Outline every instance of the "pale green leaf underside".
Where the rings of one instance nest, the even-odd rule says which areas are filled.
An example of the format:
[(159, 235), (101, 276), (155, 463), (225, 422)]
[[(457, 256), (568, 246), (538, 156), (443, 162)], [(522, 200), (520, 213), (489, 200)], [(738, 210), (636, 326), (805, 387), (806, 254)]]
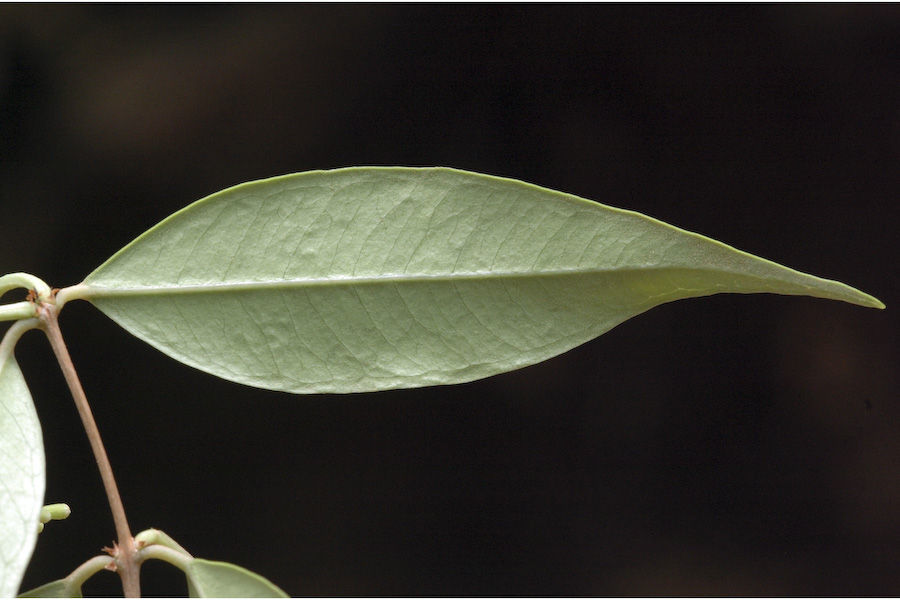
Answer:
[(351, 392), (465, 382), (539, 362), (590, 340), (627, 319), (667, 301), (722, 292), (766, 292), (816, 296), (881, 308), (881, 302), (844, 284), (803, 274), (641, 215), (517, 181), (442, 168), (353, 168), (296, 174), (239, 185), (203, 199), (161, 222), (115, 255), (68, 293), (87, 299), (128, 330), (178, 360), (227, 379), (259, 387), (296, 392)]
[(246, 569), (232, 564), (201, 559), (192, 559), (185, 570), (188, 581), (189, 596), (196, 598), (234, 598), (238, 597), (251, 598), (265, 598), (288, 597), (286, 593), (263, 577)]
[(27, 385), (15, 359), (10, 344), (0, 351), (0, 597), (12, 597), (16, 594), (33, 551), (38, 533), (39, 514), (42, 507), (45, 482), (45, 470), (41, 428)]

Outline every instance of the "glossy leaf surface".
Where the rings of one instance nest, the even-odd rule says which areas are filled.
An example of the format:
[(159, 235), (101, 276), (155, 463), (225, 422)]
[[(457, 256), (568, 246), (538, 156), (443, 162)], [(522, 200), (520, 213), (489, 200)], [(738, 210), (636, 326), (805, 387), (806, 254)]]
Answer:
[(38, 532), (39, 515), (42, 507), (45, 483), (45, 467), (41, 428), (27, 385), (12, 352), (13, 343), (4, 343), (0, 348), (0, 597), (14, 597), (18, 591), (24, 572), (33, 552)]
[(765, 292), (815, 296), (882, 308), (879, 301), (846, 285), (795, 271), (645, 216), (513, 180), (441, 168), (352, 168), (304, 173), (243, 184), (208, 197), (171, 216), (130, 244), (66, 293), (89, 300), (123, 327), (176, 359), (227, 379), (259, 387), (302, 393), (351, 392), (465, 382), (532, 364), (566, 351), (663, 302), (724, 292)]
[(197, 598), (208, 598), (212, 597), (231, 598), (239, 597), (260, 598), (289, 597), (282, 590), (261, 576), (238, 566), (232, 564), (201, 559), (192, 559), (185, 570), (188, 580), (189, 596)]

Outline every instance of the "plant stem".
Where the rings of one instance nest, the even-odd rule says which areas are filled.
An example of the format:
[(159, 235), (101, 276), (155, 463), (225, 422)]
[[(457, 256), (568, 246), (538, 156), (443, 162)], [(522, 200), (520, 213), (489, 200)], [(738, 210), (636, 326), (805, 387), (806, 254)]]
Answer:
[(150, 545), (139, 550), (138, 555), (140, 561), (151, 559), (157, 559), (168, 563), (178, 568), (186, 573), (189, 566), (194, 559), (191, 555), (177, 551), (165, 546), (159, 545)]
[(152, 528), (141, 532), (134, 536), (136, 545), (139, 550), (144, 547), (148, 547), (152, 545), (160, 545), (171, 549), (186, 555), (190, 557), (190, 553), (164, 532), (157, 529)]
[(110, 556), (100, 555), (90, 559), (78, 567), (65, 578), (66, 586), (66, 591), (71, 594), (77, 591), (80, 595), (82, 585), (92, 576), (100, 571), (108, 568), (113, 560)]
[(35, 316), (34, 305), (28, 301), (17, 302), (17, 303), (0, 306), (0, 321), (7, 321), (28, 319)]
[(140, 587), (139, 574), (140, 564), (137, 560), (135, 544), (127, 520), (124, 508), (106, 451), (86, 397), (62, 336), (57, 319), (58, 308), (54, 303), (42, 302), (38, 309), (39, 318), (71, 392), (95, 457), (111, 510), (118, 540), (114, 559), (123, 584), (123, 590), (126, 597), (140, 597)]
[(40, 296), (46, 296), (50, 294), (51, 290), (47, 284), (40, 279), (30, 274), (18, 272), (18, 273), (7, 274), (0, 277), (0, 296), (10, 290), (18, 288), (33, 289)]

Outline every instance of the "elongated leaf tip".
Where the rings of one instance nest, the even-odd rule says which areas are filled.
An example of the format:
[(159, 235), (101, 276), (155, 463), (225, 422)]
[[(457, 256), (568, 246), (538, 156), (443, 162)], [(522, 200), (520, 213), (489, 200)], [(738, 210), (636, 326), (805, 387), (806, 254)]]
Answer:
[(863, 292), (854, 289), (853, 291), (856, 292), (855, 298), (851, 299), (848, 299), (848, 301), (859, 306), (882, 310), (886, 308), (885, 304), (876, 298)]
[(847, 286), (847, 287), (853, 294), (851, 298), (845, 300), (862, 307), (871, 308), (882, 310), (886, 308), (886, 305), (878, 299), (853, 287)]

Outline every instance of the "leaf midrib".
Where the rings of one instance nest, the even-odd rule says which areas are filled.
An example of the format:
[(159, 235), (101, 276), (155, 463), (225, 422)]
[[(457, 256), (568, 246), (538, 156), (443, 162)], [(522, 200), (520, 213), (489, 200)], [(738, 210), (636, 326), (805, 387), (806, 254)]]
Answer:
[(376, 284), (454, 281), (469, 281), (503, 279), (523, 279), (561, 277), (576, 275), (584, 276), (659, 271), (674, 269), (696, 271), (722, 271), (719, 269), (686, 268), (679, 266), (647, 266), (649, 267), (572, 269), (537, 271), (488, 271), (434, 274), (395, 274), (372, 276), (313, 277), (307, 278), (249, 281), (229, 281), (218, 283), (162, 285), (144, 285), (125, 287), (108, 287), (87, 282), (76, 287), (81, 288), (76, 296), (83, 297), (176, 293), (181, 294), (268, 289), (323, 286), (372, 285)]

